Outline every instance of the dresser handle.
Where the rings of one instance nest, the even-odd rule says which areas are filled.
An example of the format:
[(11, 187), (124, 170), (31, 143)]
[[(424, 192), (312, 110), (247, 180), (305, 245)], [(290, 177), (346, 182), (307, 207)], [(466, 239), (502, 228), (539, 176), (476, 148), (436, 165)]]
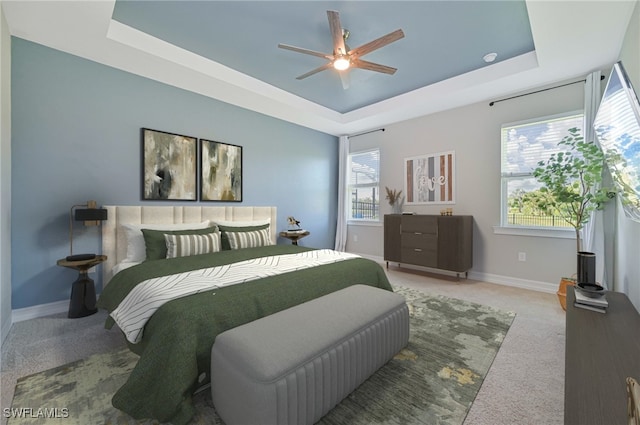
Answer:
[(422, 232), (414, 232), (415, 235), (422, 235)]
[(422, 249), (416, 248), (413, 250), (416, 252), (422, 252)]

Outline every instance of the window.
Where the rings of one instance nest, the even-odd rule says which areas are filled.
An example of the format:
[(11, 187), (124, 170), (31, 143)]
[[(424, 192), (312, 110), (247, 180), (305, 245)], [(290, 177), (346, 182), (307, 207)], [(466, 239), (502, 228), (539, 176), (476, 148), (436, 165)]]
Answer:
[(379, 221), (379, 171), (380, 153), (379, 149), (369, 151), (349, 154), (348, 170), (349, 176), (347, 192), (349, 199), (347, 203), (348, 207), (348, 219), (362, 221)]
[(533, 176), (533, 172), (539, 161), (548, 159), (551, 154), (562, 150), (557, 144), (567, 134), (569, 129), (576, 127), (583, 130), (583, 112), (574, 112), (557, 116), (540, 118), (528, 121), (503, 125), (501, 129), (502, 153), (501, 165), (502, 201), (501, 226), (506, 227), (511, 227), (571, 229), (571, 226), (558, 216), (549, 216), (545, 214), (536, 206), (542, 185)]

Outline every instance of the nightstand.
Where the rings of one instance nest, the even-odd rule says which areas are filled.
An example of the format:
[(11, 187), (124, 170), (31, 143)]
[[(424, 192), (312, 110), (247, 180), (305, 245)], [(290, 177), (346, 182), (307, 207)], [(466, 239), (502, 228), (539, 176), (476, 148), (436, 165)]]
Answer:
[(298, 245), (298, 240), (305, 237), (309, 235), (311, 233), (308, 231), (305, 230), (301, 231), (283, 231), (279, 233), (279, 237), (283, 237), (291, 240), (293, 245)]
[(65, 259), (59, 259), (56, 265), (77, 270), (79, 273), (77, 280), (73, 282), (68, 315), (69, 318), (77, 318), (89, 316), (97, 312), (96, 303), (96, 295), (94, 281), (88, 275), (88, 270), (106, 260), (108, 256), (102, 255), (97, 255), (92, 259), (76, 261), (69, 261)]

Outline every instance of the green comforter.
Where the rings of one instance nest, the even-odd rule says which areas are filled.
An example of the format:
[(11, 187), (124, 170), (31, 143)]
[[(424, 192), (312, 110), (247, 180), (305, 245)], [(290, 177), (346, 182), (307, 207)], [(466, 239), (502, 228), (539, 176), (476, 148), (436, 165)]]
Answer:
[[(392, 290), (382, 267), (371, 260), (357, 258), (208, 291), (171, 301), (163, 305), (146, 324), (141, 343), (128, 345), (140, 358), (126, 383), (117, 391), (112, 400), (114, 406), (137, 419), (150, 418), (179, 425), (188, 423), (194, 414), (192, 395), (195, 390), (209, 382), (210, 352), (216, 335), (226, 330), (354, 284), (364, 284)], [(97, 306), (111, 312), (139, 282), (154, 277), (272, 255), (290, 254), (310, 249), (292, 245), (271, 246), (172, 259), (152, 260), (120, 272), (104, 287)], [(108, 318), (106, 326), (110, 328), (114, 322)]]

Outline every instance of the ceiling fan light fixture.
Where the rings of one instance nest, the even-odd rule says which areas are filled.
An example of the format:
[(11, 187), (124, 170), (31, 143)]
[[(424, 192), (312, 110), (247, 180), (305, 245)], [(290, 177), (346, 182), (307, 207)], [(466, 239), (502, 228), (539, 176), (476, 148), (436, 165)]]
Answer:
[(277, 47), (322, 58), (329, 60), (322, 65), (295, 78), (301, 80), (322, 71), (327, 70), (332, 68), (338, 71), (345, 89), (348, 87), (348, 83), (344, 83), (348, 72), (341, 72), (351, 68), (357, 68), (392, 75), (396, 72), (396, 68), (360, 59), (361, 57), (398, 40), (404, 37), (404, 33), (401, 28), (353, 49), (352, 49), (345, 43), (349, 35), (349, 31), (343, 28), (340, 23), (339, 14), (337, 11), (327, 10), (327, 15), (331, 34), (333, 42), (333, 54), (328, 54), (298, 47), (288, 45), (280, 43)]
[(333, 63), (333, 66), (335, 69), (340, 71), (348, 69), (350, 66), (350, 60), (348, 56), (343, 55), (336, 57), (336, 58)]

